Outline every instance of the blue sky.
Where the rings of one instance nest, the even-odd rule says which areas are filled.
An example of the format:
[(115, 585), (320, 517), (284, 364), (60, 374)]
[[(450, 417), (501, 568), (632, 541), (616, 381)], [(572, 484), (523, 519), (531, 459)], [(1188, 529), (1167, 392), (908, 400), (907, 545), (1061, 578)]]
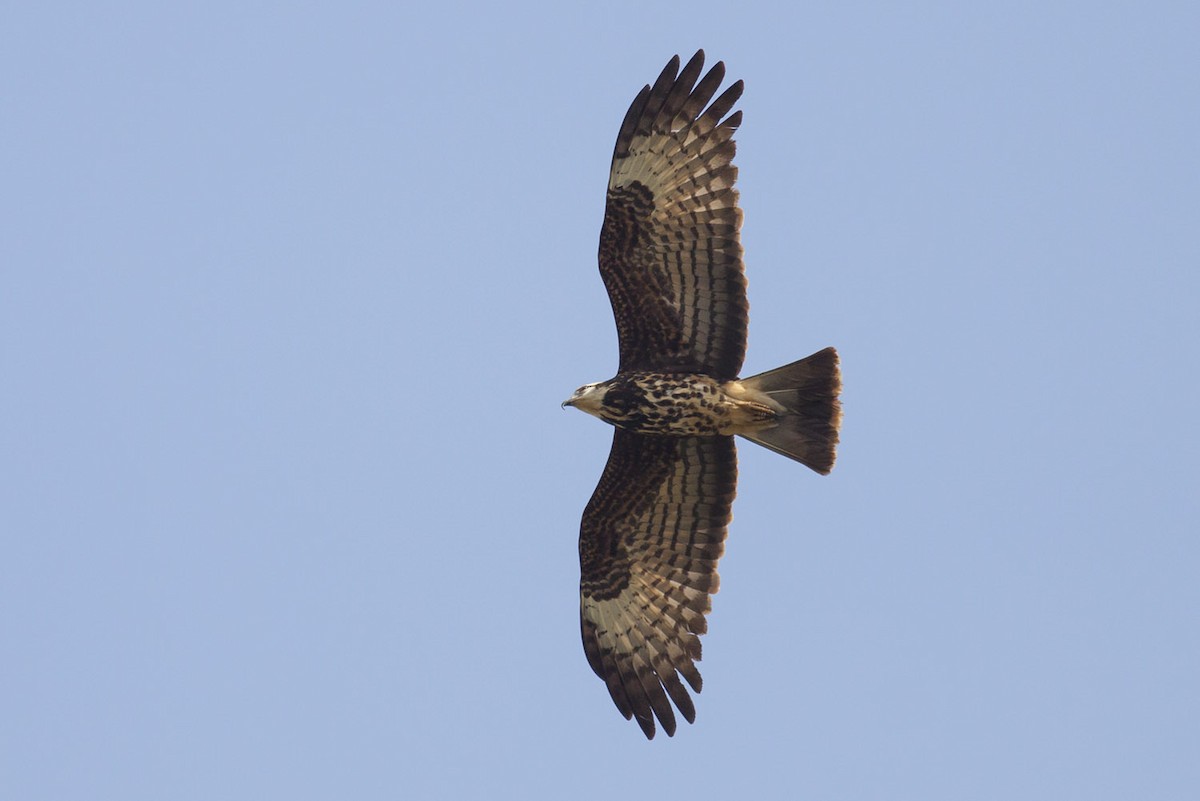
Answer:
[[(39, 3), (0, 11), (0, 214), (0, 664), (0, 797), (18, 799), (633, 798), (671, 794), (830, 799), (1108, 799), (1188, 797), (1200, 783), (1200, 475), (1200, 323), (1200, 104), (1196, 74), (1200, 13), (1188, 3), (839, 4), (457, 4)], [(697, 723), (651, 743), (619, 715), (586, 664), (577, 634), (578, 520), (607, 456), (608, 428), (558, 405), (577, 385), (613, 374), (617, 343), (594, 260), (612, 142), (627, 104), (672, 55), (700, 48), (746, 82), (738, 157), (752, 320), (747, 375), (835, 344), (843, 355), (845, 423), (838, 467), (827, 479), (744, 442), (738, 500), (706, 643)]]

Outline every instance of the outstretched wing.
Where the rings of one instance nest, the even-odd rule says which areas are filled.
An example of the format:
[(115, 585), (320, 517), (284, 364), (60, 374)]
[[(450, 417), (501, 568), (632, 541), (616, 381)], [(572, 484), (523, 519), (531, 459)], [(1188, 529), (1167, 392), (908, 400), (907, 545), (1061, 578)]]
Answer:
[(626, 719), (634, 716), (648, 739), (655, 735), (655, 715), (669, 736), (677, 727), (669, 698), (688, 722), (694, 722), (695, 709), (680, 676), (698, 693), (702, 679), (694, 663), (702, 657), (699, 636), (706, 631), (705, 614), (711, 609), (710, 595), (718, 590), (717, 562), (722, 553), (736, 487), (736, 450), (731, 436), (689, 438), (640, 435), (617, 429), (604, 473), (583, 515), (579, 547), (581, 567), (581, 624), (584, 649), (593, 671), (605, 681), (614, 702)]
[(618, 136), (611, 169), (599, 251), (599, 268), (610, 298), (619, 334), (620, 371), (643, 370), (702, 372), (724, 381), (737, 377), (745, 354), (748, 308), (739, 237), (742, 215), (737, 203), (734, 131), (741, 122), (741, 111), (726, 116), (742, 93), (743, 83), (738, 80), (709, 105), (725, 74), (720, 61), (698, 82), (705, 57), (701, 49), (679, 73), (679, 57), (673, 57), (653, 86), (644, 87), (628, 110)]

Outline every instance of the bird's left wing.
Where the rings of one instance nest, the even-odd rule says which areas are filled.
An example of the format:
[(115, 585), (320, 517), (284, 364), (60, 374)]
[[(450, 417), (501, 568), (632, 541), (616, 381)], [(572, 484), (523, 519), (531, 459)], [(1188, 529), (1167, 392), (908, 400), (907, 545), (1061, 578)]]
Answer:
[(579, 546), (581, 569), (581, 622), (583, 645), (591, 668), (605, 681), (614, 702), (626, 719), (634, 716), (648, 738), (655, 736), (655, 715), (669, 736), (676, 730), (673, 703), (690, 723), (696, 712), (680, 676), (698, 693), (702, 681), (694, 662), (702, 657), (699, 636), (706, 631), (705, 614), (711, 609), (710, 595), (718, 590), (717, 562), (722, 553), (736, 487), (736, 452), (732, 437), (673, 437), (640, 435), (617, 429), (606, 468), (583, 516)]
[(610, 298), (618, 331), (621, 371), (641, 370), (702, 372), (723, 381), (737, 377), (745, 354), (748, 308), (739, 232), (742, 219), (737, 196), (734, 133), (741, 121), (741, 111), (730, 113), (744, 87), (739, 80), (712, 101), (725, 73), (720, 61), (698, 82), (705, 56), (701, 50), (680, 70), (677, 56), (667, 65), (653, 86), (646, 85), (629, 108), (618, 135), (611, 168), (599, 252), (599, 268)]

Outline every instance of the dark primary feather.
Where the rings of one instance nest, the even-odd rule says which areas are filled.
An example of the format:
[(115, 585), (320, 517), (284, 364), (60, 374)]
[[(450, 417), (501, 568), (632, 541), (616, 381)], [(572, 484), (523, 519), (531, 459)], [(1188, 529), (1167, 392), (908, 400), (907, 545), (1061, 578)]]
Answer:
[(604, 680), (617, 707), (627, 719), (634, 716), (648, 738), (655, 735), (655, 716), (670, 736), (676, 727), (671, 701), (688, 722), (694, 721), (695, 709), (681, 678), (698, 693), (702, 680), (694, 663), (702, 656), (699, 635), (706, 631), (705, 614), (711, 609), (710, 595), (718, 590), (717, 562), (722, 553), (736, 487), (736, 452), (732, 437), (674, 437), (642, 435), (616, 430), (608, 463), (583, 516), (579, 546), (581, 569), (581, 631), (585, 651), (591, 668)]
[(678, 57), (673, 58), (653, 85), (642, 89), (625, 115), (615, 147), (599, 250), (600, 271), (609, 294), (618, 330), (621, 371), (642, 370), (702, 372), (723, 381), (736, 378), (744, 359), (748, 311), (739, 234), (742, 216), (737, 204), (734, 132), (741, 120), (741, 111), (728, 115), (743, 90), (740, 80), (709, 104), (725, 75), (720, 61), (698, 82), (705, 56), (699, 50), (680, 72)]

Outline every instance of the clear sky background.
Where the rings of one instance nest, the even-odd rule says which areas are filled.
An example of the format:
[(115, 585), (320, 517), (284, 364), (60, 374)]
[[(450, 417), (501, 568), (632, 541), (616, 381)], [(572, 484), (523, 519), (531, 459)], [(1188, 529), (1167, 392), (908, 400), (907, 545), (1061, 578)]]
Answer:
[[(1200, 787), (1200, 13), (1194, 3), (736, 4), (690, 3), (118, 3), (9, 3), (0, 16), (0, 798), (15, 799), (803, 798), (808, 799), (1187, 799)], [(746, 82), (738, 154), (751, 311), (748, 375), (835, 344), (843, 356), (845, 422), (838, 466), (828, 478), (743, 442), (739, 497), (706, 643), (697, 723), (651, 743), (619, 715), (583, 657), (577, 624), (577, 524), (607, 456), (610, 429), (559, 404), (577, 386), (616, 370), (616, 334), (594, 261), (611, 149), (626, 106), (672, 55), (703, 48)]]

